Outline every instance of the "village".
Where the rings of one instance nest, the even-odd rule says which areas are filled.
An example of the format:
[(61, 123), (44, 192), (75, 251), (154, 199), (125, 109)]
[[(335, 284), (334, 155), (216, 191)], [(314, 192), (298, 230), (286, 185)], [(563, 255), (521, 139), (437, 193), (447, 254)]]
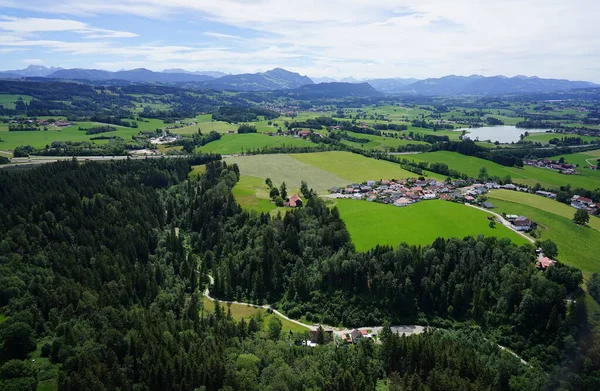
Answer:
[(523, 160), (523, 164), (532, 167), (543, 168), (567, 175), (575, 175), (579, 173), (576, 169), (578, 165), (566, 163), (562, 157), (560, 160), (556, 161), (549, 159), (527, 159)]
[[(500, 185), (494, 182), (482, 183), (475, 183), (460, 179), (449, 182), (443, 182), (433, 179), (422, 179), (410, 178), (397, 181), (393, 180), (367, 181), (360, 184), (356, 183), (350, 184), (344, 187), (335, 187), (330, 190), (332, 198), (344, 198), (389, 204), (399, 207), (405, 207), (420, 201), (438, 199), (463, 203), (475, 203), (479, 196), (483, 195), (492, 189), (499, 189), (518, 190), (519, 188), (512, 184)], [(489, 209), (493, 208), (492, 203), (482, 202), (483, 206)]]

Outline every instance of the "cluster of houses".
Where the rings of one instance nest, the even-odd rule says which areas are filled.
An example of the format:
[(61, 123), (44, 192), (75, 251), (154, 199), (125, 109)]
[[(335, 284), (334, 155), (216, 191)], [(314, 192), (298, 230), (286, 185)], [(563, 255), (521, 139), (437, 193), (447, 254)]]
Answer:
[(579, 195), (574, 195), (571, 199), (571, 206), (577, 209), (582, 209), (586, 210), (590, 214), (597, 215), (600, 209), (600, 203), (596, 204), (593, 200)]
[(22, 124), (42, 126), (46, 126), (67, 127), (72, 126), (72, 122), (59, 120), (56, 121), (52, 119), (48, 120), (35, 120), (27, 119), (25, 120), (12, 120), (8, 122), (11, 124)]
[(360, 340), (364, 339), (368, 339), (372, 338), (372, 335), (368, 333), (368, 330), (362, 329), (354, 329), (349, 333), (344, 335), (342, 339), (344, 344), (356, 344), (361, 341)]
[[(296, 138), (308, 138), (313, 132), (309, 130), (305, 129), (293, 129), (289, 130), (285, 130), (280, 132), (266, 132), (264, 133), (270, 136), (284, 136)], [(322, 135), (318, 133), (313, 133), (316, 135), (320, 137), (322, 137)]]
[(165, 144), (173, 142), (182, 139), (182, 135), (174, 135), (169, 133), (164, 129), (163, 128), (161, 136), (152, 138), (149, 140), (151, 144)]
[(577, 165), (553, 160), (549, 159), (526, 159), (522, 161), (524, 165), (540, 168), (544, 168), (564, 174), (569, 175), (573, 175), (578, 174), (577, 167)]
[[(448, 201), (474, 203), (478, 196), (486, 193), (491, 189), (509, 188), (515, 185), (507, 185), (501, 186), (496, 183), (473, 183), (462, 180), (457, 180), (450, 182), (441, 182), (434, 179), (420, 179), (411, 178), (400, 180), (384, 180), (350, 184), (343, 188), (335, 187), (330, 190), (332, 198), (346, 198), (386, 204), (392, 204), (398, 207), (404, 207), (423, 200), (439, 199)], [(483, 206), (490, 209), (494, 207), (491, 203), (486, 202)]]

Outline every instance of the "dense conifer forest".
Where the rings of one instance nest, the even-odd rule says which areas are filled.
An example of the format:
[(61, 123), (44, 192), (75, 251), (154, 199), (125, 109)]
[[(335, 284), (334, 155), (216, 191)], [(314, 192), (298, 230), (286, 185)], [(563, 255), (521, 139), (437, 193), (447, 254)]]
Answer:
[[(74, 160), (22, 171), (0, 171), (0, 390), (34, 390), (41, 382), (54, 381), (62, 390), (356, 390), (494, 390), (596, 389), (600, 381), (600, 328), (588, 318), (579, 288), (581, 272), (560, 264), (551, 274), (536, 271), (534, 249), (491, 238), (440, 239), (425, 247), (378, 248), (357, 254), (336, 208), (330, 208), (309, 192), (305, 207), (274, 216), (245, 211), (236, 203), (231, 190), (240, 177), (238, 168), (218, 161), (218, 155), (188, 159), (161, 159), (81, 164)], [(365, 340), (355, 345), (297, 346), (295, 336), (263, 330), (261, 322), (235, 322), (226, 309), (204, 310), (201, 298), (210, 274), (215, 279), (210, 293), (220, 298), (272, 304), (291, 317), (350, 327), (384, 325), (380, 344)], [(387, 325), (404, 323), (436, 326), (422, 335), (407, 337), (393, 335)], [(206, 173), (188, 181), (191, 164), (206, 164)], [(506, 346), (528, 361), (527, 365), (497, 344)], [(34, 355), (47, 361), (48, 369), (31, 360)]]

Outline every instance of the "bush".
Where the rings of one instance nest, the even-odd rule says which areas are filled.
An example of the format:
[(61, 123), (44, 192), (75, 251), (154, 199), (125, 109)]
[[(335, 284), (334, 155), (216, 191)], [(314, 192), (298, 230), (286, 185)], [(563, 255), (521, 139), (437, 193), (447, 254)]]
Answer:
[(36, 372), (29, 362), (25, 361), (17, 360), (9, 360), (0, 367), (0, 378), (5, 380), (18, 378), (25, 377), (36, 377)]
[(591, 277), (587, 284), (588, 293), (599, 303), (600, 303), (600, 276), (598, 273), (594, 273)]
[(284, 201), (280, 196), (275, 199), (275, 203), (277, 207), (283, 207), (284, 205)]
[(13, 152), (14, 157), (27, 157), (34, 152), (34, 148), (30, 145), (25, 145), (27, 146), (20, 146), (16, 148)]
[(257, 130), (255, 126), (254, 126), (243, 124), (244, 125), (240, 125), (237, 131), (238, 134), (251, 133), (257, 133)]
[(41, 357), (45, 357), (46, 358), (50, 356), (52, 345), (49, 343), (44, 343), (41, 349)]
[(33, 330), (27, 323), (21, 322), (16, 322), (4, 326), (0, 331), (0, 335), (2, 339), (2, 343), (3, 357), (6, 359), (25, 359), (28, 353), (36, 349), (36, 343), (33, 334)]

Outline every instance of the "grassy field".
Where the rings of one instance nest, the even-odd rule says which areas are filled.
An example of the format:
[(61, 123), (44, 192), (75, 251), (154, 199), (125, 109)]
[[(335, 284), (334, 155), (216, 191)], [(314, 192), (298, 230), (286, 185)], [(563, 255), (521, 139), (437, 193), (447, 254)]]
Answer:
[[(264, 179), (269, 176), (277, 187), (285, 180), (288, 189), (298, 189), (302, 180), (306, 181), (308, 185), (320, 194), (325, 194), (329, 188), (336, 186), (344, 186), (353, 182), (361, 182), (369, 180), (409, 178), (417, 175), (403, 169), (399, 165), (385, 161), (372, 159), (359, 155), (346, 152), (318, 152), (320, 153), (262, 155), (232, 157), (224, 159), (229, 163), (236, 163), (240, 168), (240, 172), (245, 176), (251, 176)], [(440, 179), (444, 178), (438, 175), (432, 176)]]
[(364, 144), (360, 144), (352, 142), (345, 140), (342, 142), (353, 146), (370, 150), (376, 149), (377, 150), (388, 150), (391, 148), (395, 149), (399, 146), (410, 145), (408, 144), (417, 145), (425, 145), (429, 143), (418, 141), (412, 141), (394, 138), (365, 134), (356, 133), (348, 131), (347, 134), (354, 137), (358, 138), (362, 138), (372, 140), (369, 142)]
[[(240, 180), (233, 190), (238, 203), (245, 208), (261, 212), (271, 212), (277, 209), (270, 201), (264, 181), (268, 176), (278, 188), (285, 181), (290, 195), (299, 191), (301, 181), (306, 181), (310, 188), (314, 189), (318, 194), (327, 194), (329, 189), (335, 186), (344, 186), (350, 183), (370, 180), (389, 179), (395, 179), (415, 177), (414, 173), (404, 170), (398, 165), (390, 162), (372, 159), (346, 152), (319, 152), (321, 153), (262, 155), (229, 157), (224, 160), (230, 164), (238, 164), (241, 174)], [(189, 175), (197, 175), (196, 169)], [(440, 176), (434, 175), (438, 179), (445, 179)]]
[[(505, 190), (494, 190), (491, 195), (496, 199), (522, 204), (549, 212), (568, 219), (572, 219), (575, 213), (576, 209), (570, 206), (548, 198), (528, 193)], [(590, 216), (590, 221), (588, 225), (600, 232), (600, 218)]]
[(275, 155), (263, 155), (245, 156), (226, 158), (225, 161), (230, 164), (237, 163), (243, 176), (250, 176), (260, 178), (264, 181), (267, 177), (271, 178), (275, 186), (279, 187), (281, 183), (285, 181), (288, 189), (288, 193), (292, 193), (298, 189), (302, 180), (306, 181), (308, 185), (320, 194), (326, 193), (328, 189), (334, 186), (341, 186), (346, 184), (351, 180), (339, 176), (332, 172), (303, 162), (295, 158), (291, 155), (279, 154)]
[(225, 134), (221, 139), (208, 144), (206, 146), (198, 148), (199, 151), (206, 153), (231, 154), (241, 153), (245, 151), (267, 147), (279, 147), (283, 146), (306, 147), (315, 147), (317, 145), (307, 140), (281, 136), (270, 136), (263, 134)]
[(558, 259), (563, 262), (580, 268), (586, 277), (595, 272), (600, 272), (600, 260), (597, 256), (600, 252), (600, 232), (590, 227), (581, 227), (571, 221), (572, 216), (566, 217), (552, 212), (562, 213), (558, 208), (540, 209), (546, 207), (540, 201), (531, 205), (523, 203), (529, 201), (525, 199), (516, 199), (512, 197), (513, 201), (506, 201), (507, 196), (505, 192), (498, 192), (494, 191), (489, 193), (489, 199), (496, 207), (495, 212), (521, 215), (525, 216), (538, 224), (538, 230), (541, 234), (541, 239), (550, 239), (557, 244), (559, 251)]
[(543, 144), (548, 144), (549, 141), (555, 138), (561, 139), (563, 137), (579, 137), (584, 141), (589, 142), (599, 140), (599, 137), (586, 136), (582, 136), (568, 135), (553, 133), (533, 133), (528, 136), (524, 139), (527, 141), (539, 142)]
[(37, 391), (53, 391), (58, 390), (58, 382), (59, 364), (53, 364), (48, 357), (41, 357), (41, 349), (44, 343), (52, 343), (52, 339), (45, 339), (38, 342), (36, 351), (32, 352), (30, 358), (33, 362), (33, 367), (37, 370), (38, 376), (38, 382)]
[[(239, 304), (227, 304), (221, 303), (225, 313), (230, 309), (232, 317), (237, 321), (241, 321), (243, 319), (247, 321), (254, 316), (262, 312), (263, 320), (263, 330), (267, 330), (268, 324), (271, 317), (277, 317), (282, 323), (282, 333), (289, 333), (290, 331), (294, 333), (303, 333), (309, 331), (309, 327), (304, 327), (289, 321), (275, 314), (268, 314), (266, 310)], [(203, 296), (203, 301), (204, 309), (208, 312), (213, 312), (215, 307), (214, 302)]]
[[(291, 155), (296, 159), (304, 163), (323, 169), (341, 177), (345, 178), (350, 181), (336, 184), (338, 186), (345, 185), (351, 182), (360, 182), (370, 180), (415, 178), (417, 175), (403, 169), (397, 164), (381, 160), (376, 160), (359, 155), (347, 152), (322, 152), (320, 153), (298, 154)], [(430, 177), (441, 179), (445, 179), (444, 177), (434, 174), (429, 174)]]
[(204, 165), (200, 165), (196, 166), (193, 166), (191, 171), (188, 174), (188, 178), (193, 179), (194, 179), (199, 175), (203, 174), (206, 170), (206, 166)]
[[(102, 126), (106, 124), (90, 122), (82, 122), (80, 123), (74, 123), (71, 127), (61, 128), (50, 127), (47, 131), (8, 131), (8, 129), (0, 128), (0, 138), (5, 142), (0, 142), (0, 149), (7, 150), (12, 150), (19, 146), (30, 145), (36, 148), (42, 148), (50, 144), (54, 141), (71, 141), (75, 142), (90, 141), (90, 138), (100, 136), (99, 134), (91, 135), (86, 135), (86, 132), (78, 130), (79, 127), (88, 129), (92, 127)], [(116, 131), (100, 134), (103, 135), (117, 136), (127, 140), (131, 140), (132, 136), (139, 133), (140, 129), (121, 127), (117, 127)], [(108, 143), (108, 140), (95, 140), (94, 142), (98, 144)]]
[(15, 104), (16, 100), (22, 99), (24, 103), (30, 103), (33, 98), (31, 96), (23, 95), (4, 94), (0, 94), (0, 103), (4, 108), (5, 109), (14, 110), (16, 105)]
[(512, 177), (513, 182), (531, 186), (540, 183), (543, 187), (550, 188), (557, 188), (569, 184), (576, 188), (581, 187), (581, 188), (594, 189), (600, 187), (600, 175), (597, 177), (583, 173), (579, 175), (564, 175), (550, 170), (525, 166), (521, 168), (503, 166), (490, 161), (447, 151), (436, 152), (411, 155), (407, 159), (418, 161), (437, 162), (446, 163), (449, 167), (464, 173), (470, 176), (477, 177), (482, 166), (486, 167), (488, 174), (492, 176), (504, 177), (508, 175)]
[(525, 239), (498, 223), (494, 229), (489, 227), (488, 214), (482, 211), (459, 204), (439, 200), (425, 201), (402, 208), (370, 202), (340, 199), (337, 203), (341, 216), (344, 220), (354, 243), (358, 251), (365, 251), (374, 247), (379, 244), (396, 246), (404, 242), (416, 245), (424, 245), (432, 243), (437, 237), (459, 237), (483, 235), (488, 236), (507, 237), (517, 244), (528, 243)]
[(236, 201), (243, 207), (246, 209), (268, 213), (278, 208), (270, 201), (266, 186), (263, 178), (252, 176), (241, 175), (240, 179), (233, 189), (233, 193)]

